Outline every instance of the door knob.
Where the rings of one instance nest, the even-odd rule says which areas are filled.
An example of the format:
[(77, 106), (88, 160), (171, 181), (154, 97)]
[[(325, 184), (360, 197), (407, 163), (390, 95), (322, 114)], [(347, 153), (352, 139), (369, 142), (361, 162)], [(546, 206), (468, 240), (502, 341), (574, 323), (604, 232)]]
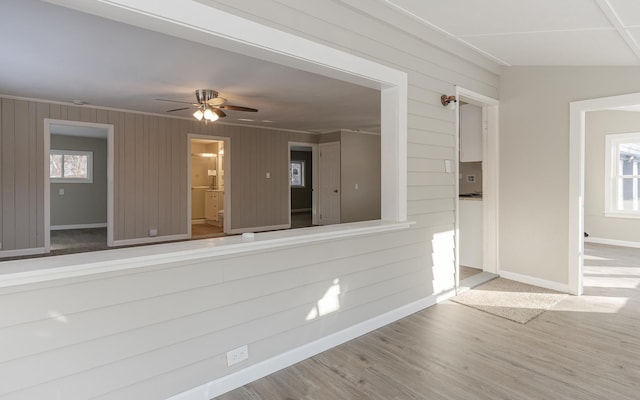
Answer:
[(338, 190), (336, 189), (335, 188), (334, 193), (338, 193)]

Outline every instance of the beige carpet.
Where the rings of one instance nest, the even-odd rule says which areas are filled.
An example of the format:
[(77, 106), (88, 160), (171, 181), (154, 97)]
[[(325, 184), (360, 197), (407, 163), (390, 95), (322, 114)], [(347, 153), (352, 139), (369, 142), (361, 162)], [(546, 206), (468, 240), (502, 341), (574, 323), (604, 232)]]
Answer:
[(484, 284), (459, 295), (451, 299), (452, 301), (489, 313), (517, 322), (525, 324), (552, 307), (568, 295), (566, 294), (502, 278), (498, 278)]

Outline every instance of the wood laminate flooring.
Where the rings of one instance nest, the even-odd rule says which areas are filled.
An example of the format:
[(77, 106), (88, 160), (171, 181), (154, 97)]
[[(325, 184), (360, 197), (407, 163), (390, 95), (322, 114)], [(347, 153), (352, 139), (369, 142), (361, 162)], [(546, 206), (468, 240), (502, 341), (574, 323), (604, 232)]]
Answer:
[(460, 273), (460, 280), (463, 280), (470, 277), (478, 274), (482, 272), (482, 270), (480, 269), (460, 265), (459, 269)]
[(314, 399), (321, 400), (344, 399), (461, 399), (544, 399), (565, 400), (604, 399), (615, 400), (640, 398), (640, 256), (640, 250), (588, 244), (586, 248), (584, 281), (586, 290), (583, 296), (570, 296), (525, 326), (448, 301), (429, 308), (221, 396), (220, 400)]

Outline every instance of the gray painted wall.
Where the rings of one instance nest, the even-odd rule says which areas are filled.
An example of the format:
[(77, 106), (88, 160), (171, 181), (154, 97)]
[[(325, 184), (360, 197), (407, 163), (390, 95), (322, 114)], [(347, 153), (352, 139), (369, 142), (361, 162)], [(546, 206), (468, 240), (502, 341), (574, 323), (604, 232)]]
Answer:
[(585, 139), (585, 201), (584, 205), (585, 229), (591, 237), (595, 238), (615, 240), (640, 243), (640, 219), (630, 218), (605, 217), (604, 213), (605, 183), (605, 135), (613, 133), (623, 133), (640, 132), (640, 113), (629, 111), (609, 111), (586, 112)]
[(380, 155), (381, 147), (380, 136), (342, 130), (340, 142), (341, 172), (341, 223), (380, 219), (381, 183), (381, 159)]
[[(204, 124), (189, 120), (64, 105), (35, 101), (18, 100), (0, 97), (0, 130), (1, 172), (0, 191), (2, 216), (0, 223), (2, 250), (28, 249), (44, 246), (44, 133), (44, 118), (63, 120), (114, 124), (114, 240), (146, 238), (150, 229), (157, 229), (159, 236), (187, 234), (187, 133), (231, 137), (231, 157), (232, 201), (239, 203), (232, 210), (232, 228), (256, 227), (288, 224), (288, 141), (316, 143), (316, 135), (218, 124)], [(266, 181), (265, 172), (271, 172), (271, 179)]]
[[(93, 153), (93, 183), (51, 183), (51, 195), (50, 199), (51, 215), (51, 226), (92, 224), (107, 223), (107, 139), (57, 135), (51, 135), (50, 146), (52, 150), (76, 150), (89, 151)], [(64, 195), (59, 194), (60, 189), (64, 189)]]
[(500, 170), (499, 219), (500, 223), (499, 256), (502, 270), (563, 284), (568, 284), (568, 271), (569, 169), (569, 102), (574, 101), (640, 92), (639, 67), (511, 67), (503, 70), (500, 85)]

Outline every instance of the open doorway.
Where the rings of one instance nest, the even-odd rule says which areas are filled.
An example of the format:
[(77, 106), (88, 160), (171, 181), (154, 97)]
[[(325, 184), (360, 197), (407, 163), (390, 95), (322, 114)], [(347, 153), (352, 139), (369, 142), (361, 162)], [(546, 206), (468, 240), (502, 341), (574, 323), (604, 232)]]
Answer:
[[(586, 130), (586, 113), (608, 110), (635, 110), (640, 102), (640, 94), (634, 93), (623, 95), (571, 102), (570, 107), (569, 189), (569, 228), (568, 259), (569, 265), (568, 288), (569, 292), (576, 295), (583, 294), (583, 278), (584, 256), (585, 228), (585, 178), (586, 170), (585, 166)], [(605, 244), (629, 245), (629, 243), (609, 241)], [(594, 237), (589, 237), (590, 241), (595, 242)], [(601, 207), (598, 212), (603, 212)]]
[(227, 170), (228, 139), (218, 138), (213, 138), (205, 136), (189, 135), (188, 179), (189, 183), (188, 204), (188, 235), (190, 239), (199, 239), (221, 237), (228, 231), (229, 221), (229, 199), (229, 193), (228, 189), (229, 183)]
[(471, 91), (457, 87), (458, 111), (458, 177), (456, 186), (458, 197), (456, 201), (456, 261), (455, 265), (456, 287), (471, 287), (495, 276), (498, 272), (498, 220), (498, 101)]
[(59, 254), (101, 250), (113, 246), (113, 125), (46, 119), (44, 123), (45, 188), (45, 253), (53, 252)]
[(289, 194), (290, 228), (300, 228), (318, 225), (318, 212), (317, 208), (318, 200), (318, 194), (317, 185), (318, 179), (317, 156), (317, 144), (289, 142), (289, 167), (290, 189)]

